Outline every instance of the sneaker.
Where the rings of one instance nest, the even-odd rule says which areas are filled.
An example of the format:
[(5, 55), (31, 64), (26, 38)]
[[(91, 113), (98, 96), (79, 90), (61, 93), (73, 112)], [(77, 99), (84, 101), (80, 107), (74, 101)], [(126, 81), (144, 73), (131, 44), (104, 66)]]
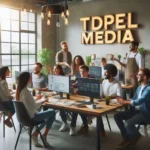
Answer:
[(92, 116), (88, 116), (88, 123), (90, 126), (93, 122), (92, 119), (94, 118)]
[(44, 143), (46, 147), (46, 148), (50, 147), (50, 145), (47, 141), (47, 136), (43, 136), (42, 134), (42, 138)]
[(67, 123), (63, 123), (60, 129), (59, 130), (60, 132), (64, 132), (69, 129), (69, 125)]
[(74, 136), (75, 134), (75, 127), (70, 127), (70, 131), (69, 134), (70, 136)]
[(130, 141), (128, 140), (124, 140), (115, 148), (120, 149), (127, 147), (130, 143)]
[(42, 146), (38, 141), (38, 137), (37, 136), (33, 136), (32, 134), (32, 141), (35, 147), (42, 147)]
[(88, 126), (81, 126), (81, 127), (78, 131), (77, 133), (80, 134), (88, 134)]
[(4, 121), (4, 123), (7, 127), (12, 128), (13, 126), (11, 121), (7, 119)]

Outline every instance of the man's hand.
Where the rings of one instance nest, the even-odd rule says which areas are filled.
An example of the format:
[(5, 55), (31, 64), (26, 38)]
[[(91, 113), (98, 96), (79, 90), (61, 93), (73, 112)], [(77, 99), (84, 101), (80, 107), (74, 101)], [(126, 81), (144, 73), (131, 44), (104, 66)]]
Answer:
[(47, 71), (51, 74), (52, 74), (52, 69), (48, 66), (45, 67)]
[(136, 74), (131, 74), (130, 77), (132, 78), (136, 78)]
[(42, 95), (38, 95), (36, 99), (34, 100), (40, 100), (43, 96)]
[(68, 63), (64, 62), (64, 65), (70, 68), (70, 65)]
[(124, 104), (125, 104), (125, 100), (120, 97), (118, 97), (116, 98), (119, 103)]

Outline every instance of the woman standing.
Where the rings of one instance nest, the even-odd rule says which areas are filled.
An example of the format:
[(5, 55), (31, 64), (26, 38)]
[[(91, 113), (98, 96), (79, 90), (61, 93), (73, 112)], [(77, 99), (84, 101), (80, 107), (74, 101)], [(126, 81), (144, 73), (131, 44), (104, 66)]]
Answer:
[(6, 66), (2, 67), (0, 69), (0, 99), (1, 103), (5, 109), (9, 111), (8, 114), (8, 118), (4, 121), (5, 125), (6, 125), (11, 128), (13, 126), (11, 120), (11, 119), (15, 112), (14, 106), (12, 101), (13, 97), (10, 95), (10, 91), (8, 87), (7, 80), (6, 82), (6, 77), (10, 76), (10, 72), (8, 67)]
[[(36, 121), (44, 121), (42, 120), (46, 121), (39, 126), (40, 131), (44, 126), (46, 126), (42, 136), (43, 136), (43, 139), (46, 146), (49, 147), (49, 143), (47, 141), (47, 136), (48, 132), (50, 129), (55, 119), (55, 111), (51, 109), (45, 111), (37, 112), (37, 109), (35, 101), (32, 96), (30, 91), (27, 88), (28, 86), (31, 82), (31, 77), (29, 72), (22, 72), (19, 77), (18, 81), (18, 85), (16, 95), (16, 101), (22, 101), (24, 104), (30, 117)], [(36, 129), (35, 131), (32, 135), (32, 140), (35, 146), (37, 147), (41, 147), (41, 144), (39, 144), (38, 139), (38, 132)], [(40, 95), (36, 100), (40, 99), (41, 97)]]

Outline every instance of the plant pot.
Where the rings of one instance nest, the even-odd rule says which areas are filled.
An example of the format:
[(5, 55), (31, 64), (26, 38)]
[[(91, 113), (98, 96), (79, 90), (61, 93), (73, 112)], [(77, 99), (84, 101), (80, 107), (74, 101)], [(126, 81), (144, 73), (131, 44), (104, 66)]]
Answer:
[(13, 90), (16, 90), (16, 86), (17, 85), (13, 84)]
[(110, 101), (111, 100), (106, 100), (106, 105), (109, 105)]
[(35, 90), (32, 90), (32, 95), (35, 96), (36, 96), (36, 94)]

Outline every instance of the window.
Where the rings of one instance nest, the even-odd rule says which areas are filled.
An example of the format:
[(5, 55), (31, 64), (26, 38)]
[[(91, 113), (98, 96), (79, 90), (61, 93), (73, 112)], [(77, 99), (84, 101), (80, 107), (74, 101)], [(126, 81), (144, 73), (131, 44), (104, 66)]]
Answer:
[(10, 9), (8, 8), (0, 7), (0, 66), (9, 66), (11, 72), (14, 73), (14, 71), (22, 71), (31, 69), (35, 62), (37, 57), (37, 49), (36, 51), (37, 45), (36, 38), (37, 34), (36, 27), (36, 14), (34, 13), (26, 12), (26, 13), (19, 10)]

